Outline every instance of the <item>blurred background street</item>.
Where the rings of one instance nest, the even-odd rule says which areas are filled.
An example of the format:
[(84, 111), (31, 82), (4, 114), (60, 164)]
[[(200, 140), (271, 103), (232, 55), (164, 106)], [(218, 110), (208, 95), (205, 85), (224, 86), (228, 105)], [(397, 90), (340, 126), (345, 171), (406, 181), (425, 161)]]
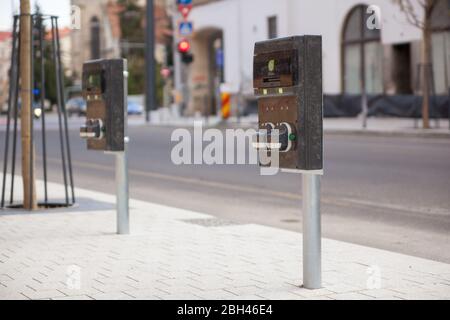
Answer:
[[(57, 111), (67, 111), (75, 187), (115, 194), (114, 156), (88, 150), (79, 135), (79, 129), (86, 121), (86, 107), (81, 84), (83, 63), (90, 60), (123, 58), (128, 60), (130, 189), (130, 198), (208, 214), (229, 221), (260, 224), (298, 232), (302, 231), (300, 174), (281, 173), (275, 176), (261, 176), (257, 165), (174, 165), (170, 157), (172, 149), (171, 134), (177, 127), (192, 130), (193, 119), (208, 119), (208, 125), (222, 130), (241, 127), (258, 129), (258, 110), (253, 81), (254, 46), (256, 42), (302, 34), (322, 35), (323, 82), (325, 129), (324, 148), (325, 166), (322, 181), (322, 224), (324, 237), (450, 263), (450, 2), (446, 0), (424, 0), (428, 15), (418, 0), (375, 0), (369, 5), (357, 0), (340, 1), (280, 0), (71, 0), (57, 1), (31, 1), (31, 13), (48, 17), (32, 27), (34, 68), (28, 69), (33, 89), (28, 91), (29, 106), (35, 117), (36, 178), (41, 179), (43, 155), (40, 116), (46, 115), (47, 127), (48, 177), (51, 182), (63, 183)], [(19, 14), (19, 1), (12, 0), (0, 4), (0, 152), (5, 150), (7, 113), (13, 116), (14, 104), (21, 113), (23, 89), (10, 77), (18, 63), (11, 54), (14, 41), (18, 38), (18, 29), (13, 30), (14, 15)], [(21, 174), (20, 151), (16, 157), (16, 174)], [(60, 22), (57, 36), (51, 32), (55, 20)], [(61, 70), (55, 64), (58, 49), (61, 55)], [(410, 18), (415, 16), (424, 17), (420, 24)], [(42, 188), (37, 187), (37, 197), (42, 200)], [(3, 168), (4, 157), (1, 153), (0, 164)], [(48, 14), (55, 15), (49, 23)]]

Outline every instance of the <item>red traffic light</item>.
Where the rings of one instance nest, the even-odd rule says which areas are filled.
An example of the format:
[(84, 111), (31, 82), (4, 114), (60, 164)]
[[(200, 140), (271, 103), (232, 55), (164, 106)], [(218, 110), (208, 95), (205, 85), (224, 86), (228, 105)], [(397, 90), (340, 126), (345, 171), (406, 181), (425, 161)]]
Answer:
[(181, 53), (185, 53), (189, 52), (190, 48), (190, 43), (185, 39), (183, 40), (181, 40), (178, 44), (178, 51)]

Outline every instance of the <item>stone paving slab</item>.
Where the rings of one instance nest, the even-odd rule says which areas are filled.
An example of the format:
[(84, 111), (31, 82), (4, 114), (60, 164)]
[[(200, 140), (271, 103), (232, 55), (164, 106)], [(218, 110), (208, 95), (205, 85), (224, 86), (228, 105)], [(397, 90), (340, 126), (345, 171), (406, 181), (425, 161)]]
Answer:
[[(433, 261), (377, 249), (327, 239), (323, 239), (323, 289), (313, 291), (302, 288), (302, 234), (258, 225), (239, 225), (207, 226), (185, 222), (192, 219), (214, 219), (208, 215), (131, 199), (131, 235), (116, 235), (115, 212), (109, 208), (94, 206), (95, 201), (114, 203), (114, 196), (92, 191), (77, 189), (78, 198), (93, 199), (91, 204), (83, 204), (66, 212), (46, 210), (30, 213), (22, 211), (13, 213), (9, 210), (0, 211), (0, 299), (215, 299), (219, 300), (250, 299), (429, 299), (450, 299), (450, 265)], [(53, 196), (62, 198), (63, 190), (59, 184), (49, 184)]]

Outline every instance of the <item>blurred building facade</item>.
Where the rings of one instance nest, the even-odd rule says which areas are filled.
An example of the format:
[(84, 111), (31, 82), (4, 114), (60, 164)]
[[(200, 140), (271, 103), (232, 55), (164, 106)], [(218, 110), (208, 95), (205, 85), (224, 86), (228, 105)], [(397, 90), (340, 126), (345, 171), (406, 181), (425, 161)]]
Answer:
[[(11, 64), (12, 42), (12, 33), (8, 31), (9, 32), (0, 32), (0, 110), (4, 111), (8, 108), (6, 107), (9, 95), (9, 83), (10, 81), (9, 72)], [(72, 72), (71, 68), (72, 64), (72, 50), (71, 33), (72, 31), (68, 26), (59, 30), (60, 43), (62, 64), (67, 77), (72, 77)], [(53, 37), (49, 29), (45, 37), (47, 41), (51, 41)]]
[(88, 0), (72, 0), (71, 4), (78, 7), (80, 15), (79, 17), (80, 21), (79, 29), (74, 29), (71, 35), (72, 51), (71, 68), (74, 78), (80, 80), (83, 63), (89, 60), (101, 58), (116, 58), (120, 57), (120, 29), (118, 13), (119, 9), (118, 5), (114, 2), (109, 0), (98, 0), (94, 1)]
[[(65, 75), (69, 78), (73, 76), (73, 71), (71, 67), (73, 66), (72, 59), (73, 56), (72, 51), (72, 29), (69, 27), (65, 27), (59, 30), (60, 51), (61, 53), (61, 61), (64, 68)], [(51, 30), (47, 30), (46, 40), (51, 42), (52, 38)]]
[(71, 35), (72, 31), (69, 27), (65, 27), (59, 31), (60, 42), (61, 56), (62, 64), (65, 68), (66, 76), (71, 77), (72, 75), (72, 71), (70, 67), (71, 65), (72, 67), (72, 46)]
[(8, 99), (9, 81), (9, 71), (11, 63), (11, 56), (12, 36), (11, 32), (0, 32), (0, 111), (4, 110)]
[[(119, 13), (123, 10), (120, 4), (115, 0), (71, 0), (71, 4), (79, 8), (80, 16), (80, 29), (72, 31), (71, 39), (72, 45), (72, 55), (71, 68), (76, 81), (80, 81), (83, 63), (89, 60), (101, 58), (120, 58), (129, 46), (126, 39), (122, 39)], [(169, 19), (166, 12), (165, 0), (154, 0), (155, 10), (155, 21), (157, 46), (156, 47), (156, 58), (159, 62), (164, 60), (164, 38), (168, 33), (168, 29)], [(146, 4), (145, 0), (139, 0), (135, 2), (144, 9)], [(131, 45), (137, 46), (143, 50), (145, 47), (145, 43), (135, 43)], [(145, 21), (142, 21), (142, 28), (145, 28)]]
[[(372, 13), (367, 14), (367, 5), (359, 0), (326, 0), (320, 1), (298, 0), (194, 0), (194, 8), (189, 18), (193, 22), (195, 31), (191, 38), (194, 61), (189, 69), (190, 100), (188, 106), (189, 111), (203, 111), (211, 105), (213, 110), (217, 108), (214, 104), (218, 83), (224, 83), (228, 91), (239, 92), (248, 100), (252, 100), (253, 48), (255, 42), (272, 38), (306, 34), (323, 35), (323, 55), (324, 93), (329, 94), (360, 94), (362, 90), (361, 69), (364, 68), (366, 91), (370, 94), (411, 94), (418, 93), (420, 87), (418, 83), (421, 43), (421, 31), (408, 23), (405, 15), (392, 0), (374, 0), (370, 2), (381, 9), (381, 29), (368, 28), (367, 22)], [(438, 5), (433, 14), (433, 77), (436, 94), (446, 94), (450, 85), (449, 73), (450, 63), (450, 5), (448, 0), (438, 0)], [(416, 12), (421, 15), (418, 1), (412, 0)]]

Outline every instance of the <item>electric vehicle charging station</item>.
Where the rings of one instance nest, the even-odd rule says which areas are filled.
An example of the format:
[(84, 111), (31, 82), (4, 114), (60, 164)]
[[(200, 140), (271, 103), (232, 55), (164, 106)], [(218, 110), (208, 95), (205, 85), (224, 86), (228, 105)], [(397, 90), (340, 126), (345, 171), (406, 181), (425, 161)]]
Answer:
[(129, 234), (129, 198), (128, 175), (128, 163), (127, 144), (129, 140), (127, 136), (127, 83), (128, 75), (126, 59), (106, 59), (104, 60), (95, 60), (84, 63), (83, 68), (82, 82), (83, 96), (87, 103), (86, 122), (80, 129), (80, 137), (86, 139), (88, 150), (102, 151), (116, 156), (116, 184), (117, 234)]
[[(279, 168), (285, 172), (301, 173), (303, 177), (303, 284), (306, 289), (317, 289), (321, 287), (321, 230), (320, 207), (320, 177), (323, 173), (323, 103), (322, 80), (322, 36), (297, 36), (259, 42), (255, 43), (254, 56), (254, 88), (258, 101), (259, 130), (253, 145), (257, 149), (268, 154), (278, 153)], [(260, 162), (261, 167), (269, 165)]]

